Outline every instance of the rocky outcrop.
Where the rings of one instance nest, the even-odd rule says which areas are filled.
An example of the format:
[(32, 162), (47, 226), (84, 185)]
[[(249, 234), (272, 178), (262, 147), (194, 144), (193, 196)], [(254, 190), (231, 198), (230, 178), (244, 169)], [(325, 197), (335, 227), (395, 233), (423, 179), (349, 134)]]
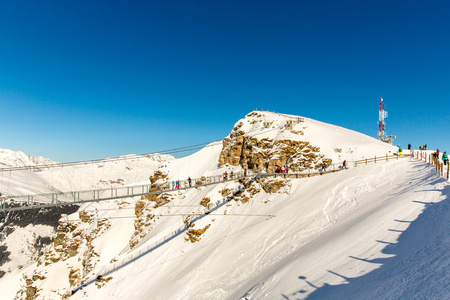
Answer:
[(257, 172), (265, 170), (269, 173), (274, 173), (278, 166), (282, 167), (289, 163), (290, 170), (299, 171), (309, 168), (318, 168), (325, 162), (330, 163), (331, 159), (325, 159), (324, 155), (320, 154), (320, 148), (312, 145), (308, 142), (291, 140), (287, 139), (281, 140), (274, 140), (266, 138), (258, 139), (254, 137), (247, 136), (235, 126), (238, 130), (232, 132), (229, 137), (225, 138), (223, 142), (223, 147), (219, 161), (220, 165), (224, 165), (241, 166), (242, 168), (252, 170)]
[[(187, 241), (190, 241), (192, 243), (197, 242), (201, 239), (200, 238), (210, 226), (210, 223), (203, 228), (199, 229), (195, 229), (191, 228), (186, 231), (187, 238), (186, 236), (185, 240)], [(191, 225), (194, 226), (194, 224)]]
[(46, 278), (45, 274), (39, 273), (41, 272), (34, 271), (34, 273), (29, 276), (23, 275), (23, 280), (25, 284), (17, 293), (15, 299), (19, 300), (20, 299), (32, 300), (38, 298), (40, 289), (36, 286), (37, 281), (41, 281), (45, 279), (47, 279)]
[(289, 194), (290, 192), (291, 183), (288, 179), (278, 178), (265, 178), (259, 181), (259, 182), (262, 188), (266, 193), (271, 193), (269, 194), (275, 193), (279, 193), (283, 192)]
[(210, 197), (205, 197), (205, 199), (204, 197), (200, 203), (200, 205), (205, 206), (203, 207), (207, 207), (208, 203), (210, 203), (211, 199), (210, 201)]

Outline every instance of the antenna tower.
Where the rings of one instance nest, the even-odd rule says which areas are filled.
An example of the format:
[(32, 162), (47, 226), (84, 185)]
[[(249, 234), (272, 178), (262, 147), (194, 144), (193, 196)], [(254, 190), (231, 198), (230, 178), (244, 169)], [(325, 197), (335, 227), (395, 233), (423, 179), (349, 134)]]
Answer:
[(385, 132), (385, 127), (386, 123), (384, 119), (388, 117), (388, 112), (384, 110), (384, 104), (383, 99), (384, 98), (380, 97), (379, 110), (379, 118), (378, 125), (379, 129), (378, 136), (379, 140), (392, 144), (393, 144), (393, 140), (397, 137), (393, 135), (391, 135), (387, 136)]

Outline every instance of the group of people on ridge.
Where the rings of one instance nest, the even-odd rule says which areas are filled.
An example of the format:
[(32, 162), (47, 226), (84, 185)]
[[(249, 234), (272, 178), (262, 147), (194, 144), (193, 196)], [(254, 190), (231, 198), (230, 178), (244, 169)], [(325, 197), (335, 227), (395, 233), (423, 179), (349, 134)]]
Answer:
[[(445, 150), (444, 153), (442, 155), (443, 164), (446, 165), (448, 164), (448, 156)], [(439, 153), (440, 155), (439, 149), (438, 149), (432, 154), (433, 158), (434, 158), (439, 160), (440, 158)], [(419, 150), (427, 150), (427, 144), (424, 145), (420, 146), (419, 145)], [(411, 148), (411, 144), (408, 144), (408, 150), (412, 149)], [(401, 152), (401, 147), (399, 147), (399, 152)]]
[[(447, 165), (448, 163), (448, 156), (445, 150), (443, 154), (442, 153), (442, 158), (444, 165)], [(433, 157), (438, 160), (440, 159), (439, 154), (439, 149), (437, 149), (436, 152), (433, 153)]]

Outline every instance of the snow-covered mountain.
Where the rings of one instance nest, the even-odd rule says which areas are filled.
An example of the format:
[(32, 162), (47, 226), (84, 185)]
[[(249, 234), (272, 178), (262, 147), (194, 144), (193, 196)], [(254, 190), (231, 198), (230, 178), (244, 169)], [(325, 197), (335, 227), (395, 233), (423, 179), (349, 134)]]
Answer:
[[(42, 157), (28, 156), (19, 150), (17, 152), (5, 149), (0, 149), (0, 167), (14, 167), (35, 166), (35, 168), (28, 170), (19, 170), (2, 172), (0, 179), (0, 192), (6, 195), (25, 195), (37, 193), (48, 193), (54, 191), (70, 191), (106, 188), (113, 186), (119, 186), (141, 181), (148, 181), (149, 176), (162, 164), (175, 158), (173, 156), (165, 154), (155, 154), (142, 156), (138, 155), (129, 155), (97, 161), (92, 161), (68, 164), (61, 164)], [(48, 165), (52, 167), (45, 167)]]
[(56, 163), (49, 159), (39, 156), (35, 156), (27, 155), (21, 151), (14, 151), (7, 149), (0, 149), (0, 168), (7, 167), (5, 166), (12, 167), (34, 166), (37, 165), (51, 164)]
[[(433, 168), (421, 161), (406, 158), (388, 162), (384, 161), (325, 175), (299, 179), (267, 178), (232, 181), (162, 194), (82, 205), (78, 212), (65, 216), (59, 222), (54, 239), (36, 263), (28, 263), (0, 278), (0, 287), (5, 299), (85, 299), (299, 299), (310, 298), (333, 299), (394, 298), (417, 299), (430, 298), (441, 299), (450, 297), (448, 290), (449, 238), (448, 182), (436, 175)], [(220, 143), (213, 143), (187, 157), (167, 161), (148, 173), (151, 183), (170, 186), (172, 182), (190, 177), (203, 183), (206, 177), (245, 170), (271, 173), (279, 167), (289, 166), (290, 171), (303, 172), (332, 164), (395, 153), (396, 148), (360, 133), (306, 118), (269, 112), (254, 111), (236, 123), (230, 134)], [(57, 179), (61, 187), (82, 186)]]
[[(5, 196), (10, 195), (26, 195), (38, 193), (47, 193), (57, 191), (66, 191), (83, 190), (123, 185), (139, 181), (148, 180), (150, 174), (167, 161), (174, 159), (171, 155), (158, 154), (143, 156), (131, 155), (94, 162), (90, 162), (75, 164), (61, 164), (39, 156), (30, 156), (20, 151), (14, 151), (6, 149), (0, 149), (0, 168), (33, 166), (35, 168), (1, 172), (0, 180), (0, 193)], [(57, 222), (62, 214), (70, 214), (77, 210), (78, 206), (73, 205), (59, 208), (51, 208), (44, 210), (36, 210), (9, 213), (6, 217), (2, 214), (0, 222), (0, 275), (14, 270), (22, 266), (36, 261), (44, 246), (52, 242), (56, 234)], [(46, 166), (59, 164), (61, 167), (46, 167)]]

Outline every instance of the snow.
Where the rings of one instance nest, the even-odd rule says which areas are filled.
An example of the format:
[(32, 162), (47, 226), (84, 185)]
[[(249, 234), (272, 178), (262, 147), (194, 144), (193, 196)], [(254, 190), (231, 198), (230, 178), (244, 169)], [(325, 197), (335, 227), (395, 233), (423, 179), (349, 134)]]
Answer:
[(2, 267), (2, 269), (11, 271), (21, 266), (21, 267), (34, 261), (38, 257), (37, 249), (33, 248), (37, 237), (54, 237), (54, 232), (53, 227), (44, 225), (31, 225), (31, 224), (24, 227), (16, 227), (12, 233), (8, 235), (8, 239), (2, 244), (8, 247), (7, 248), (10, 253), (9, 257), (10, 261), (6, 262)]
[(43, 167), (43, 164), (55, 164), (55, 162), (39, 157), (28, 156), (19, 151), (15, 152), (7, 149), (0, 149), (0, 167), (5, 166), (15, 167), (40, 165), (39, 171), (21, 170), (1, 172), (0, 183), (0, 193), (7, 195), (26, 195), (42, 193), (49, 193), (57, 191), (74, 191), (107, 188), (143, 181), (148, 184), (148, 176), (162, 164), (175, 158), (171, 156), (158, 154), (145, 156), (133, 155), (129, 155), (133, 159), (128, 159), (124, 156), (118, 158), (72, 165), (62, 165), (62, 167), (50, 168)]
[[(262, 190), (246, 203), (233, 201), (225, 202), (219, 192), (225, 188), (237, 190), (240, 183), (230, 182), (171, 193), (172, 202), (151, 210), (156, 219), (135, 248), (130, 250), (129, 241), (135, 229), (134, 207), (140, 198), (94, 203), (83, 205), (80, 210), (97, 211), (98, 218), (107, 218), (111, 226), (94, 240), (95, 251), (100, 254), (96, 266), (86, 279), (92, 279), (106, 270), (117, 269), (107, 274), (113, 278), (100, 289), (93, 282), (75, 293), (70, 299), (348, 299), (380, 298), (385, 299), (444, 299), (450, 297), (449, 254), (449, 183), (437, 175), (433, 166), (415, 159), (403, 158), (398, 160), (379, 162), (321, 176), (286, 180), (287, 186), (276, 193), (268, 194)], [(259, 138), (307, 140), (335, 162), (380, 156), (395, 152), (396, 148), (354, 131), (306, 118), (295, 126), (294, 130), (303, 131), (303, 135), (294, 134), (284, 128), (285, 121), (299, 117), (266, 112), (257, 112), (261, 117), (248, 117), (235, 123), (242, 123), (241, 130)], [(241, 167), (223, 166), (218, 169), (218, 160), (222, 147), (221, 143), (214, 143), (191, 155), (162, 163), (159, 169), (168, 174), (168, 181), (221, 174), (226, 170), (239, 170)], [(36, 282), (42, 290), (40, 299), (57, 298), (51, 290), (70, 289), (67, 285), (68, 267), (80, 265), (76, 256), (64, 261), (38, 267), (32, 265), (5, 275), (0, 281), (0, 288), (5, 299), (14, 299), (23, 275), (37, 269), (48, 274), (47, 280)], [(91, 176), (74, 183), (68, 174), (65, 180), (55, 175), (58, 188), (72, 188), (100, 185), (91, 181), (99, 174), (97, 167)], [(210, 226), (196, 243), (186, 241), (183, 219), (194, 213), (192, 228), (199, 229)], [(140, 175), (128, 180), (125, 184), (148, 183), (148, 178), (156, 168), (145, 169), (134, 166)], [(208, 196), (217, 207), (207, 216), (199, 202)], [(38, 175), (37, 173), (18, 173), (14, 188), (20, 190), (19, 179)], [(126, 169), (118, 164), (110, 168), (117, 177)], [(266, 122), (272, 122), (271, 128), (262, 128), (262, 119)], [(76, 222), (80, 216), (76, 213), (67, 217)], [(49, 182), (50, 172), (36, 178), (44, 178)], [(77, 172), (89, 174), (89, 167)], [(82, 223), (86, 230), (92, 225)], [(32, 188), (39, 189), (38, 181)]]

